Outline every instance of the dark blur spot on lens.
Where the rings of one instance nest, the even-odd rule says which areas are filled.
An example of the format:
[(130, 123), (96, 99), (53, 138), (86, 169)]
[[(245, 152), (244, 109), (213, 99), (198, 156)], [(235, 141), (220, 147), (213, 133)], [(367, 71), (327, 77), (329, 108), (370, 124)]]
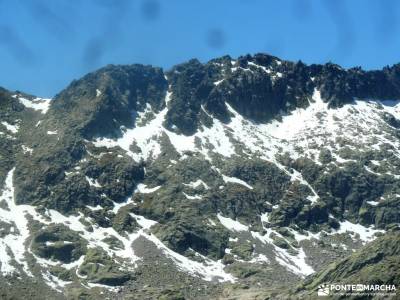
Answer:
[(24, 66), (33, 64), (35, 60), (35, 56), (33, 52), (25, 42), (11, 27), (5, 26), (0, 26), (0, 47), (3, 46), (14, 58), (17, 61)]
[(73, 28), (68, 19), (63, 17), (60, 11), (54, 10), (48, 5), (48, 2), (42, 0), (42, 1), (36, 0), (38, 1), (28, 1), (24, 2), (25, 7), (32, 16), (35, 22), (39, 24), (47, 31), (55, 37), (61, 40), (73, 36)]
[(356, 36), (354, 32), (354, 28), (353, 21), (349, 15), (347, 9), (343, 0), (338, 0), (334, 1), (324, 1), (322, 2), (325, 6), (336, 28), (337, 34), (336, 40), (336, 44), (333, 50), (333, 56), (336, 56), (340, 59), (346, 59), (352, 54), (356, 40)]
[(285, 52), (285, 46), (283, 41), (279, 39), (271, 39), (267, 41), (265, 45), (265, 52), (266, 52), (272, 55), (283, 56)]
[(101, 39), (99, 38), (94, 38), (88, 42), (85, 48), (83, 56), (83, 63), (84, 63), (86, 67), (93, 67), (99, 64), (105, 51), (104, 46)]
[(211, 48), (217, 49), (221, 49), (225, 44), (225, 37), (224, 32), (218, 29), (212, 29), (207, 32), (207, 36), (206, 39), (207, 45)]
[(154, 0), (144, 0), (141, 5), (141, 12), (144, 18), (150, 20), (154, 20), (158, 18), (159, 16), (160, 10), (160, 6), (158, 1)]

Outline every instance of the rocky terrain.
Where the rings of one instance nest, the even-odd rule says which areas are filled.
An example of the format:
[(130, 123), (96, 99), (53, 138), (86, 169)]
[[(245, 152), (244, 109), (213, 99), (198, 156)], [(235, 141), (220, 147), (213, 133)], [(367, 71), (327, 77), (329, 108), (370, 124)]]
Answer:
[(359, 68), (344, 69), (335, 64), (315, 65), (286, 61), (264, 54), (236, 58), (223, 57), (204, 63), (194, 60), (178, 65), (167, 71), (156, 67), (139, 65), (107, 66), (72, 83), (52, 99), (44, 99), (17, 91), (0, 90), (0, 299), (279, 299), (315, 297), (318, 286), (325, 283), (343, 283), (399, 284), (400, 162), (400, 64), (375, 71), (365, 71)]

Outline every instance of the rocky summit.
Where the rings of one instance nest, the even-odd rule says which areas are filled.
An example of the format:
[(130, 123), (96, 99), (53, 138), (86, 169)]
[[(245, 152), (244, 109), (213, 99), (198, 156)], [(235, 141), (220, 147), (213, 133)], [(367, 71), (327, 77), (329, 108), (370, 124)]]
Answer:
[(316, 290), (320, 284), (390, 284), (399, 287), (400, 159), (400, 64), (375, 71), (365, 71), (360, 68), (345, 69), (335, 64), (315, 65), (286, 61), (264, 54), (234, 58), (226, 56), (203, 63), (193, 59), (166, 71), (156, 67), (139, 65), (110, 65), (76, 80), (52, 99), (44, 99), (17, 91), (0, 90), (0, 299), (296, 299), (317, 297)]

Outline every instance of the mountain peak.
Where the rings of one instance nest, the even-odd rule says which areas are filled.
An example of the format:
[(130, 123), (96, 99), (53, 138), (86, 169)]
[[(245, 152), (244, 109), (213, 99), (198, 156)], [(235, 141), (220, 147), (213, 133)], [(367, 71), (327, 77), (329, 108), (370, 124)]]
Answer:
[(52, 108), (58, 119), (61, 116), (65, 121), (71, 122), (71, 126), (83, 130), (85, 135), (89, 137), (97, 134), (106, 135), (115, 135), (121, 126), (125, 126), (129, 127), (133, 126), (132, 119), (132, 114), (136, 111), (143, 110), (149, 103), (157, 112), (164, 106), (163, 102), (167, 87), (167, 83), (164, 76), (162, 69), (137, 64), (135, 65), (109, 65), (89, 74), (78, 80), (73, 81), (69, 86), (55, 97), (52, 104)]

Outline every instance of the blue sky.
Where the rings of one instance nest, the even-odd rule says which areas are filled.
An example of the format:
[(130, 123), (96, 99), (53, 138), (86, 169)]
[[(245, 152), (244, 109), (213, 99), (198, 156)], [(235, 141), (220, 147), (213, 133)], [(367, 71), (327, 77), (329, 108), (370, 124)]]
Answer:
[(289, 60), (301, 60), (307, 63), (323, 63), (331, 61), (346, 67), (361, 66), (366, 69), (374, 69), (400, 62), (400, 43), (399, 24), (400, 2), (392, 0), (249, 0), (56, 0), (0, 0), (0, 86), (13, 90), (20, 90), (40, 96), (52, 97), (74, 79), (107, 64), (122, 64), (137, 63), (150, 64), (168, 68), (175, 64), (194, 58), (204, 61), (227, 54), (235, 57), (249, 53), (265, 52)]

